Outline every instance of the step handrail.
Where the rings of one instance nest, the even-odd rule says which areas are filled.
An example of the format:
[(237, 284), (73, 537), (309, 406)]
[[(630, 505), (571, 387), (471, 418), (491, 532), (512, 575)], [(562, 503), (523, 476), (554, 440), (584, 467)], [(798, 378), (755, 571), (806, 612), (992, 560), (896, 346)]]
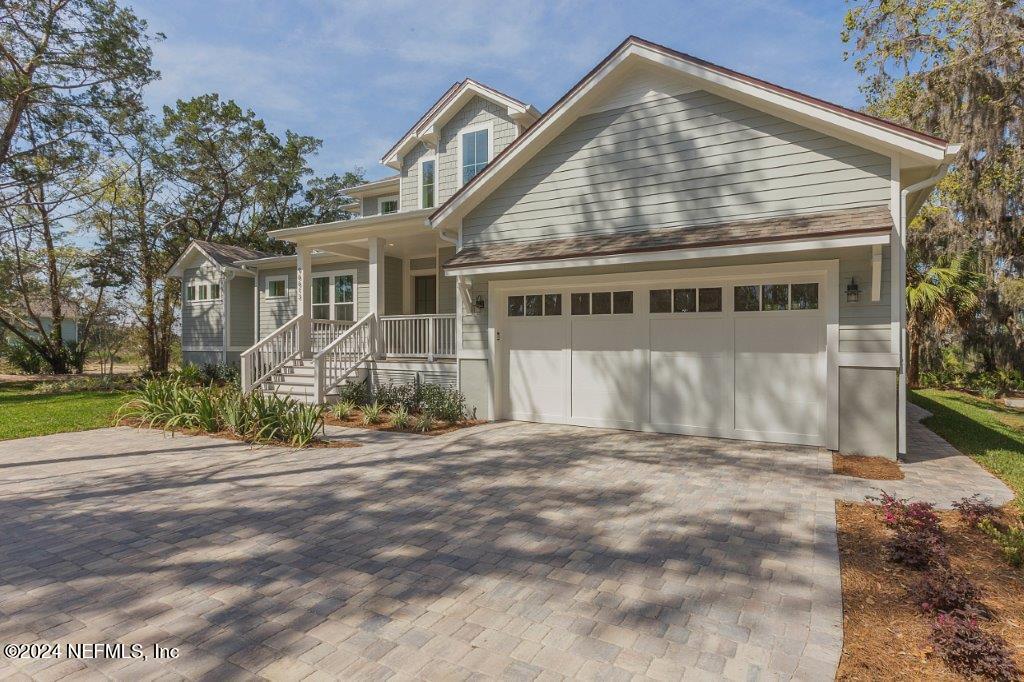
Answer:
[(315, 403), (322, 403), (325, 395), (355, 371), (360, 364), (372, 356), (376, 329), (376, 313), (370, 312), (346, 330), (337, 338), (315, 354), (313, 359), (314, 371), (314, 386), (313, 395)]
[(247, 394), (265, 382), (283, 366), (301, 354), (298, 336), (298, 326), (304, 321), (304, 316), (300, 313), (241, 353), (242, 391)]

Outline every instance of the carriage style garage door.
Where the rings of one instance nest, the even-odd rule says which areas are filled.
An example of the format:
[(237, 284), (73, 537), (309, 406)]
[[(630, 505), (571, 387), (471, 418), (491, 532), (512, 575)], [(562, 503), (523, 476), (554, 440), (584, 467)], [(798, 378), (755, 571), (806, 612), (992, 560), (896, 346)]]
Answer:
[(824, 445), (826, 424), (826, 276), (818, 272), (691, 279), (662, 277), (641, 286), (606, 282), (520, 286), (511, 283), (497, 288), (499, 369), (497, 399), (501, 416), (512, 419), (702, 435), (790, 443)]

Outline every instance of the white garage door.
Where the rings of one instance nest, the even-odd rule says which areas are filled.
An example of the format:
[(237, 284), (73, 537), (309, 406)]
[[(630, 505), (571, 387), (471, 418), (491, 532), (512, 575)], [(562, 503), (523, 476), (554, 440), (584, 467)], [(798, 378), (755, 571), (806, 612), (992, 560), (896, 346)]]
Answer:
[(823, 310), (824, 278), (815, 275), (692, 283), (683, 281), (629, 288), (611, 285), (534, 287), (526, 290), (506, 289), (500, 295), (502, 318), (498, 323), (503, 376), (499, 398), (502, 416), (511, 419), (692, 434), (800, 444), (825, 444), (826, 328)]

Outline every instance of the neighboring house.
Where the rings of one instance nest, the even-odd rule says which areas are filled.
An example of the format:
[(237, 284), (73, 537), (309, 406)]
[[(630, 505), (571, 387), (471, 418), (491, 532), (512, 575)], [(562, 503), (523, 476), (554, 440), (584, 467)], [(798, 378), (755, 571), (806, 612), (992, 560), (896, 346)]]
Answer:
[(240, 353), (250, 347), (257, 338), (253, 321), (255, 305), (255, 273), (237, 266), (239, 260), (264, 258), (268, 254), (241, 247), (194, 240), (169, 270), (169, 275), (181, 279), (181, 338), (183, 363), (200, 364), (238, 364)]
[(420, 379), (455, 383), (480, 416), (814, 445), (836, 450), (893, 456), (905, 451), (904, 296), (906, 226), (957, 150), (942, 140), (754, 78), (637, 38), (628, 38), (545, 113), (471, 79), (453, 85), (381, 159), (396, 175), (348, 191), (360, 204), (361, 218), (272, 232), (272, 236), (295, 244), (297, 257), (240, 259), (232, 265), (256, 276), (258, 306), (245, 323), (261, 339), (243, 355), (243, 384), (325, 400), (340, 382), (369, 374), (373, 381)]
[[(61, 338), (66, 345), (78, 342), (78, 309), (76, 305), (67, 301), (63, 301), (62, 307)], [(49, 335), (53, 327), (53, 318), (49, 301), (37, 300), (31, 306), (32, 312), (42, 325), (45, 334)], [(24, 319), (29, 321), (24, 329), (30, 337), (37, 337), (39, 333), (38, 329), (30, 316), (22, 312)]]

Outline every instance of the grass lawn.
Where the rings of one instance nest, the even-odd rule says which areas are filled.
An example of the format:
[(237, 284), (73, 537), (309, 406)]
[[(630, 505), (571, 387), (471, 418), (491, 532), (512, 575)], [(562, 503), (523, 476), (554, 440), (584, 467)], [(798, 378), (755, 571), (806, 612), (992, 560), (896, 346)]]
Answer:
[(935, 389), (911, 391), (910, 400), (933, 414), (923, 423), (962, 452), (970, 456), (998, 476), (1014, 490), (1018, 503), (1024, 510), (1024, 412), (1008, 408), (998, 403), (961, 392)]
[(33, 382), (20, 383), (0, 384), (0, 440), (84, 430), (109, 426), (114, 412), (125, 400), (124, 394), (116, 392), (96, 391), (84, 391), (57, 395), (33, 394)]

